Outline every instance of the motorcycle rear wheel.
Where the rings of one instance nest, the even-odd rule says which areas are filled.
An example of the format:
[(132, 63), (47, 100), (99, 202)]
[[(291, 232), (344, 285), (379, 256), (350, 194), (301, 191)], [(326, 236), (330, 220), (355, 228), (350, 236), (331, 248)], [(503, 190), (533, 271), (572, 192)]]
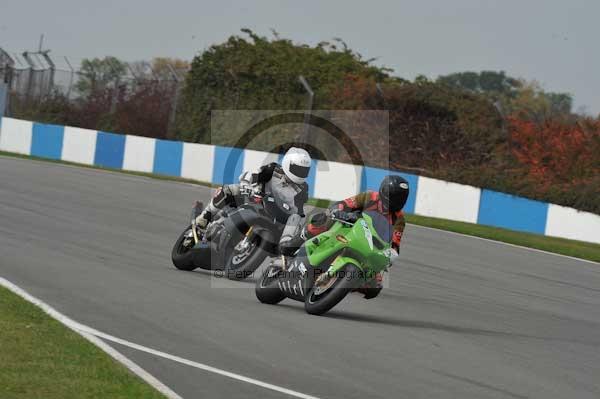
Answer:
[(256, 233), (247, 253), (238, 251), (236, 247), (240, 242), (231, 242), (227, 245), (226, 254), (227, 254), (224, 268), (226, 277), (231, 280), (240, 281), (250, 277), (266, 258), (269, 254), (266, 250), (267, 243), (273, 240), (273, 234), (266, 230), (262, 230)]

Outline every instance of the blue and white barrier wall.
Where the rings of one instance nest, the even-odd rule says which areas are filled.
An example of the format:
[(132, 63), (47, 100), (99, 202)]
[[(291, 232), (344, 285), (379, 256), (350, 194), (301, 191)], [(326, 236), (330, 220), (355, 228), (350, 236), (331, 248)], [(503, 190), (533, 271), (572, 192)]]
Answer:
[[(254, 169), (266, 163), (278, 160), (281, 155), (258, 151), (157, 139), (76, 128), (43, 124), (3, 117), (0, 121), (0, 151), (4, 151), (97, 166), (175, 176), (219, 184), (235, 182), (243, 170)], [(342, 199), (367, 189), (376, 190), (383, 176), (390, 173), (401, 175), (410, 182), (411, 193), (405, 208), (406, 212), (447, 219), (494, 226), (515, 230), (592, 242), (600, 243), (600, 216), (570, 208), (528, 199), (493, 191), (400, 172), (315, 159), (308, 180), (311, 197), (330, 199)]]

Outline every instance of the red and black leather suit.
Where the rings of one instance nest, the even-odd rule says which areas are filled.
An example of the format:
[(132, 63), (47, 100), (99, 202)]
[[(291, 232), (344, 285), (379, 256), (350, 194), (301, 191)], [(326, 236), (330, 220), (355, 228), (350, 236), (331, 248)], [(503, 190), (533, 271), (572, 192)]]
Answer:
[[(361, 211), (377, 211), (386, 217), (392, 227), (392, 247), (398, 251), (402, 238), (405, 227), (405, 221), (404, 214), (402, 210), (390, 212), (386, 210), (380, 198), (379, 192), (367, 191), (333, 204), (330, 208), (332, 210), (338, 210), (346, 212)], [(331, 226), (322, 218), (316, 217), (308, 223), (306, 230), (308, 238), (319, 234), (327, 230)]]

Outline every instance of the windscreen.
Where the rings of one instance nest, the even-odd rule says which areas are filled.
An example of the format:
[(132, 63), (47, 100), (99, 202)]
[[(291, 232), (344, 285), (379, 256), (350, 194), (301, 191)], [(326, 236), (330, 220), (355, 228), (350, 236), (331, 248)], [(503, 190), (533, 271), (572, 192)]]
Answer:
[(374, 211), (366, 211), (362, 212), (372, 218), (372, 224), (378, 237), (383, 241), (387, 243), (391, 243), (392, 233), (392, 227), (387, 218), (387, 217), (378, 212)]

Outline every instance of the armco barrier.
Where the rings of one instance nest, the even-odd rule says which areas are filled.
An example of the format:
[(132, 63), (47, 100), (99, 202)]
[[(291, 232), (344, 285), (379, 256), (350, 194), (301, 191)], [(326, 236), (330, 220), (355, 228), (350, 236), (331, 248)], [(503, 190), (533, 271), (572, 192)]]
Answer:
[(93, 165), (96, 145), (97, 131), (72, 127), (65, 127), (64, 132), (63, 143), (61, 155), (61, 159), (66, 161), (79, 163), (89, 165)]
[(212, 182), (215, 153), (215, 146), (210, 145), (191, 143), (183, 143), (183, 150), (181, 172), (181, 177), (206, 182)]
[(96, 144), (94, 160), (94, 165), (118, 169), (122, 169), (124, 156), (126, 135), (98, 131), (96, 139)]
[[(243, 170), (254, 169), (265, 163), (280, 160), (281, 155), (252, 150), (164, 140), (84, 129), (43, 124), (3, 117), (0, 121), (0, 151), (4, 151), (53, 159), (57, 159), (84, 164), (182, 177), (218, 184), (235, 183)], [(401, 175), (409, 181), (411, 192), (405, 210), (409, 213), (494, 226), (591, 242), (600, 243), (600, 216), (595, 214), (474, 187), (393, 171), (314, 159), (308, 181), (311, 197), (337, 200), (367, 189), (375, 190), (384, 176), (389, 173)]]
[(62, 152), (64, 133), (64, 128), (60, 126), (34, 123), (32, 132), (31, 155), (41, 157), (53, 159), (60, 159)]
[(153, 173), (181, 177), (181, 170), (183, 150), (183, 142), (163, 140), (156, 139), (153, 168)]
[(10, 152), (31, 155), (32, 134), (33, 124), (32, 122), (19, 120), (3, 117), (2, 120), (0, 135), (0, 150)]
[(309, 180), (309, 185), (314, 185), (314, 191), (311, 195), (318, 198), (335, 199), (343, 199), (355, 195), (360, 192), (362, 173), (362, 166), (322, 160), (318, 160), (315, 168), (310, 168), (316, 171), (314, 179), (314, 184)]
[(482, 190), (479, 207), (477, 223), (496, 226), (514, 230), (522, 231), (541, 234), (545, 233), (548, 208), (548, 204), (503, 193), (487, 190)]
[(415, 213), (416, 195), (418, 188), (419, 176), (400, 172), (370, 167), (364, 167), (361, 180), (361, 187), (360, 191), (364, 191), (369, 190), (374, 191), (378, 190), (380, 183), (385, 176), (389, 174), (393, 174), (401, 176), (409, 182), (410, 191), (408, 200), (404, 208), (405, 212), (410, 213)]
[(418, 180), (418, 189), (416, 195), (415, 213), (421, 215), (473, 223), (477, 223), (477, 217), (481, 190), (475, 187), (452, 183), (420, 176)]
[(242, 169), (243, 171), (252, 170), (256, 170), (261, 166), (273, 162), (279, 162), (279, 154), (270, 153), (261, 151), (251, 150), (244, 150), (243, 166)]
[(572, 208), (557, 205), (553, 204), (549, 204), (545, 232), (546, 235), (555, 236), (584, 241), (588, 241), (600, 243), (600, 216), (586, 212), (582, 212)]
[(125, 145), (123, 161), (123, 169), (127, 170), (150, 173), (153, 172), (154, 166), (156, 140), (153, 138), (141, 137), (139, 136), (127, 135), (125, 141)]
[(213, 161), (213, 176), (211, 182), (218, 184), (229, 184), (237, 182), (243, 170), (244, 156), (244, 150), (237, 148), (215, 146), (215, 153)]

